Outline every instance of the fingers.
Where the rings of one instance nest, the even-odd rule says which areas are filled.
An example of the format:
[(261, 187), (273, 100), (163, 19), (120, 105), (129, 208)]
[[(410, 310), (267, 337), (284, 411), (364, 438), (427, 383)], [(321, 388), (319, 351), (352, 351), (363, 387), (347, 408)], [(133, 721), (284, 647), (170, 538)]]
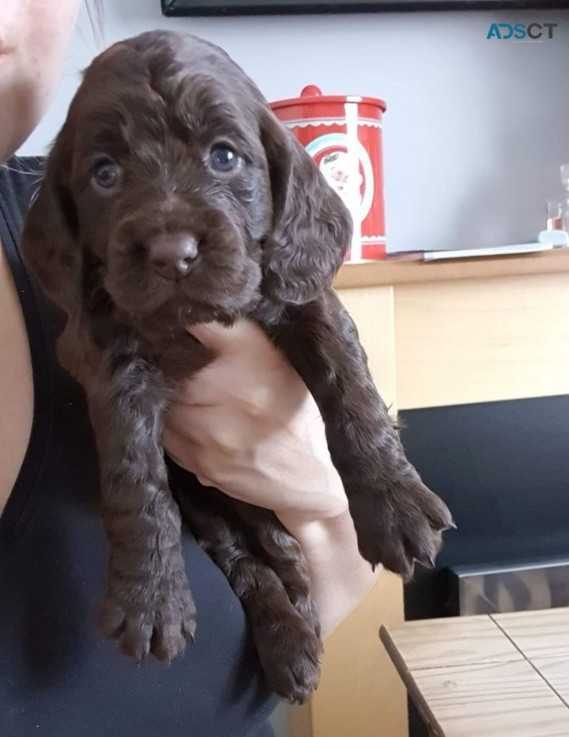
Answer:
[(259, 327), (252, 320), (242, 319), (236, 322), (230, 328), (217, 322), (191, 324), (186, 328), (189, 333), (195, 337), (198, 341), (218, 355), (230, 353), (236, 350), (242, 351), (247, 342), (259, 339), (259, 335), (265, 336)]
[(210, 351), (216, 357), (209, 365), (184, 382), (177, 394), (177, 400), (186, 405), (212, 406), (229, 401), (229, 397), (238, 396), (242, 399), (246, 399), (252, 391), (257, 398), (258, 391), (273, 392), (275, 383), (287, 378), (287, 370), (292, 371), (279, 351), (256, 323), (246, 319), (237, 321), (231, 328), (218, 323), (200, 323), (186, 327), (188, 332)]

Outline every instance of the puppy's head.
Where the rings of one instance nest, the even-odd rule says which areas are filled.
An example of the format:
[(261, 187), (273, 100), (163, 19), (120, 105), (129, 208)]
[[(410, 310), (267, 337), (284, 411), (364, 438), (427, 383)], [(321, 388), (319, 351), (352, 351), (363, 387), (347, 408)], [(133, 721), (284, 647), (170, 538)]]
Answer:
[(194, 37), (155, 31), (115, 45), (96, 59), (88, 69), (48, 160), (45, 179), (27, 220), (23, 241), (25, 257), (47, 292), (68, 312), (94, 303), (93, 293), (103, 290), (122, 313), (138, 318), (156, 316), (186, 321), (220, 319), (230, 321), (252, 307), (263, 294), (280, 303), (299, 304), (312, 300), (330, 283), (343, 258), (351, 233), (350, 215), (303, 149), (273, 116), (258, 89), (221, 50)]

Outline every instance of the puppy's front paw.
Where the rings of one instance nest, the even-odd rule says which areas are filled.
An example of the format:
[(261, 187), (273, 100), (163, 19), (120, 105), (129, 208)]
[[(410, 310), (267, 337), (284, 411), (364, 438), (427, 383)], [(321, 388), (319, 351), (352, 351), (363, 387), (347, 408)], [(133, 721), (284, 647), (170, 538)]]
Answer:
[(442, 544), (442, 532), (455, 526), (450, 512), (445, 503), (424, 485), (415, 472), (389, 483), (379, 494), (358, 499), (351, 507), (358, 538), (359, 549), (363, 557), (375, 566), (380, 563), (390, 570), (400, 574), (407, 580), (413, 576), (415, 561), (432, 568)]
[(271, 688), (279, 695), (294, 704), (303, 704), (317, 688), (320, 676), (320, 659), (322, 651), (322, 643), (317, 634), (298, 616), (284, 617), (279, 621), (267, 621), (256, 625), (253, 629), (253, 635), (264, 674)]
[(196, 609), (188, 587), (184, 571), (162, 576), (154, 576), (151, 581), (140, 578), (127, 580), (116, 575), (110, 575), (108, 585), (107, 596), (100, 613), (100, 627), (104, 637), (118, 639), (122, 651), (140, 663), (150, 652), (160, 661), (167, 664), (184, 650), (187, 638), (193, 639), (196, 626)]

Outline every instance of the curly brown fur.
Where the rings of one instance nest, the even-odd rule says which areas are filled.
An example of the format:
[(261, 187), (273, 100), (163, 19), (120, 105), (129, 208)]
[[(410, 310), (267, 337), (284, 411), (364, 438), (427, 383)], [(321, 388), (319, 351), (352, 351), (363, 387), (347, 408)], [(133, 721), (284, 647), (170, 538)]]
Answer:
[[(110, 546), (107, 596), (102, 612), (102, 630), (138, 660), (150, 652), (166, 662), (180, 652), (195, 629), (196, 615), (186, 577), (180, 544), (181, 506), (197, 538), (225, 573), (248, 614), (262, 666), (273, 689), (293, 701), (303, 701), (318, 683), (320, 649), (319, 628), (302, 551), (272, 513), (236, 502), (215, 491), (202, 489), (194, 478), (177, 470), (168, 474), (160, 443), (164, 409), (177, 382), (206, 366), (212, 357), (184, 328), (191, 322), (218, 320), (228, 324), (244, 314), (254, 318), (286, 354), (312, 391), (324, 418), (332, 457), (345, 486), (363, 557), (410, 577), (415, 560), (431, 565), (451, 517), (444, 504), (426, 488), (406, 458), (396, 432), (371, 379), (355, 327), (330, 288), (352, 234), (349, 214), (304, 150), (274, 117), (256, 86), (220, 49), (193, 37), (154, 31), (114, 45), (91, 64), (48, 159), (45, 179), (27, 220), (23, 241), (25, 258), (48, 294), (68, 315), (67, 325), (59, 343), (60, 361), (85, 387), (100, 455), (102, 514)], [(174, 485), (180, 507), (171, 494)]]

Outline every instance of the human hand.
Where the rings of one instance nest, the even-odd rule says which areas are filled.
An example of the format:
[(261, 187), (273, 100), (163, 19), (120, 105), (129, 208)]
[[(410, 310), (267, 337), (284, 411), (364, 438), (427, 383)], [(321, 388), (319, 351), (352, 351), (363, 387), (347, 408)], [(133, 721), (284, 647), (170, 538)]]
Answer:
[(298, 523), (334, 517), (347, 511), (347, 501), (341, 481), (332, 463), (327, 445), (324, 424), (315, 401), (302, 380), (283, 355), (255, 323), (241, 319), (231, 329), (216, 323), (192, 325), (187, 330), (215, 355), (213, 362), (185, 383), (171, 404), (167, 413), (163, 441), (167, 451), (178, 464), (196, 474), (202, 484), (216, 487), (233, 497), (251, 504), (271, 509), (284, 521)]

